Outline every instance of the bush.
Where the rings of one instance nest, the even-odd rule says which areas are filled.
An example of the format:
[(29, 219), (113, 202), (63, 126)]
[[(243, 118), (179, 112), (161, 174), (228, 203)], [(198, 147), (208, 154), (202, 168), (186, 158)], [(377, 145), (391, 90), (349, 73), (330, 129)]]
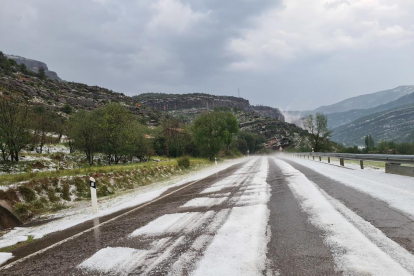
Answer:
[(177, 159), (177, 163), (179, 167), (188, 168), (190, 167), (190, 158), (186, 156), (182, 157), (181, 157)]
[(10, 188), (6, 191), (0, 190), (0, 199), (5, 200), (9, 202), (14, 203), (19, 201), (18, 197), (14, 188)]
[(36, 199), (36, 193), (31, 189), (25, 186), (21, 186), (17, 188), (19, 189), (18, 190), (26, 202), (30, 202)]
[(62, 186), (62, 190), (61, 195), (62, 199), (67, 200), (65, 201), (69, 201), (71, 200), (70, 195), (70, 185), (67, 183), (66, 183)]
[(51, 208), (51, 211), (57, 211), (67, 208), (68, 206), (62, 203), (57, 202), (59, 203), (54, 203)]
[(28, 219), (32, 216), (32, 212), (31, 212), (29, 207), (28, 204), (22, 203), (16, 203), (13, 207), (18, 216), (23, 219)]
[(113, 190), (110, 188), (108, 188), (108, 186), (104, 184), (105, 185), (101, 185), (103, 186), (97, 188), (97, 195), (100, 197), (106, 196), (110, 194), (113, 194)]
[(49, 188), (47, 193), (48, 195), (49, 201), (51, 202), (55, 202), (59, 201), (59, 197), (58, 196), (57, 197), (53, 188)]

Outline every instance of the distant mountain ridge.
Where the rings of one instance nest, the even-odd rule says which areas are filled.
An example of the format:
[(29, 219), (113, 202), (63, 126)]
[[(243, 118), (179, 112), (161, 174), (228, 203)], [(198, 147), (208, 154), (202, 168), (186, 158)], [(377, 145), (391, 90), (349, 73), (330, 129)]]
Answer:
[(15, 60), (18, 65), (19, 65), (23, 63), (29, 69), (37, 73), (38, 72), (40, 68), (44, 68), (45, 70), (46, 75), (51, 79), (56, 80), (61, 80), (58, 76), (56, 72), (52, 71), (49, 70), (47, 65), (43, 62), (15, 55), (6, 55), (7, 58)]
[(366, 109), (371, 108), (388, 103), (408, 94), (414, 93), (414, 85), (408, 85), (404, 86), (400, 86), (393, 89), (386, 90), (368, 94), (358, 96), (346, 99), (340, 102), (330, 105), (326, 106), (322, 106), (312, 111), (317, 114), (318, 112), (327, 114), (332, 113), (343, 112), (355, 109)]
[(336, 142), (343, 143), (347, 145), (364, 145), (364, 139), (366, 135), (371, 134), (375, 141), (379, 141), (384, 140), (398, 142), (414, 142), (414, 103), (410, 104), (401, 106), (365, 116), (352, 122), (333, 129), (333, 133), (332, 140)]
[(373, 108), (365, 109), (356, 109), (338, 113), (332, 113), (328, 114), (328, 123), (329, 127), (334, 128), (338, 127), (342, 125), (346, 124), (363, 117), (372, 114), (402, 106), (412, 103), (414, 103), (414, 93), (411, 93), (400, 98), (396, 100)]

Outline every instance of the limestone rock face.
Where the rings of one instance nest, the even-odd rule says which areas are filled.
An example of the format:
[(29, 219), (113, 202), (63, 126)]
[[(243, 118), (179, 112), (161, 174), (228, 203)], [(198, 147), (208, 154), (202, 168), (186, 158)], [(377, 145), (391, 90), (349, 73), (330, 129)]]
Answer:
[(7, 58), (15, 60), (18, 65), (23, 64), (25, 64), (27, 68), (37, 73), (38, 72), (40, 68), (44, 68), (45, 70), (46, 75), (51, 79), (56, 80), (61, 80), (58, 76), (56, 72), (52, 71), (49, 70), (47, 65), (43, 62), (18, 56), (12, 55), (7, 55), (6, 54)]
[(276, 108), (265, 106), (251, 106), (248, 100), (241, 98), (229, 96), (220, 96), (200, 93), (186, 94), (173, 94), (151, 93), (146, 93), (134, 97), (134, 99), (141, 103), (155, 108), (161, 111), (166, 111), (168, 112), (181, 110), (205, 110), (224, 107), (242, 110), (246, 112), (254, 112), (264, 117), (269, 117), (273, 119), (277, 119), (282, 122), (285, 121), (284, 117), (280, 110)]

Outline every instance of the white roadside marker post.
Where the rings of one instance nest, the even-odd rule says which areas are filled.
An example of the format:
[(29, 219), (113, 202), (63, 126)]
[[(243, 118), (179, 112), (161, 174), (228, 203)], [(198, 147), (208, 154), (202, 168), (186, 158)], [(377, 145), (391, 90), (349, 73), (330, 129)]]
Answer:
[(90, 184), (91, 194), (92, 208), (93, 214), (97, 214), (97, 199), (96, 186), (96, 182), (94, 178), (92, 177), (90, 177)]
[(217, 158), (215, 158), (215, 165), (217, 168), (218, 165)]

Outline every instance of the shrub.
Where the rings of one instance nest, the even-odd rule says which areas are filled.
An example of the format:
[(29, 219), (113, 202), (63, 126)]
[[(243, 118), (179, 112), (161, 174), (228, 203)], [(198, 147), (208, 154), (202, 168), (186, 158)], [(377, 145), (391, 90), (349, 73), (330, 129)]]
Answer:
[(110, 194), (113, 194), (113, 190), (110, 188), (108, 188), (108, 186), (104, 184), (104, 185), (101, 186), (97, 188), (97, 195), (100, 197), (106, 196)]
[(32, 206), (35, 208), (33, 209), (39, 210), (44, 208), (44, 205), (41, 199), (37, 200), (32, 203)]
[(65, 201), (69, 201), (71, 200), (70, 197), (70, 185), (67, 183), (65, 183), (62, 187), (62, 191), (61, 195), (62, 199), (67, 200)]
[(18, 190), (26, 202), (28, 202), (32, 201), (36, 199), (36, 193), (31, 189), (25, 186), (22, 186), (18, 187)]
[(68, 206), (62, 203), (56, 202), (58, 203), (54, 203), (51, 208), (51, 211), (57, 211), (67, 208)]
[(188, 168), (190, 167), (190, 158), (186, 156), (182, 157), (181, 157), (177, 159), (177, 163), (179, 167)]
[(33, 215), (29, 208), (28, 204), (24, 203), (15, 203), (13, 207), (18, 216), (23, 219), (29, 219)]
[(14, 203), (19, 201), (18, 197), (14, 188), (10, 188), (6, 191), (0, 190), (0, 199), (5, 200), (9, 202)]
[(51, 202), (55, 202), (59, 201), (59, 197), (58, 196), (57, 197), (53, 188), (49, 188), (47, 193), (48, 195), (49, 201)]

